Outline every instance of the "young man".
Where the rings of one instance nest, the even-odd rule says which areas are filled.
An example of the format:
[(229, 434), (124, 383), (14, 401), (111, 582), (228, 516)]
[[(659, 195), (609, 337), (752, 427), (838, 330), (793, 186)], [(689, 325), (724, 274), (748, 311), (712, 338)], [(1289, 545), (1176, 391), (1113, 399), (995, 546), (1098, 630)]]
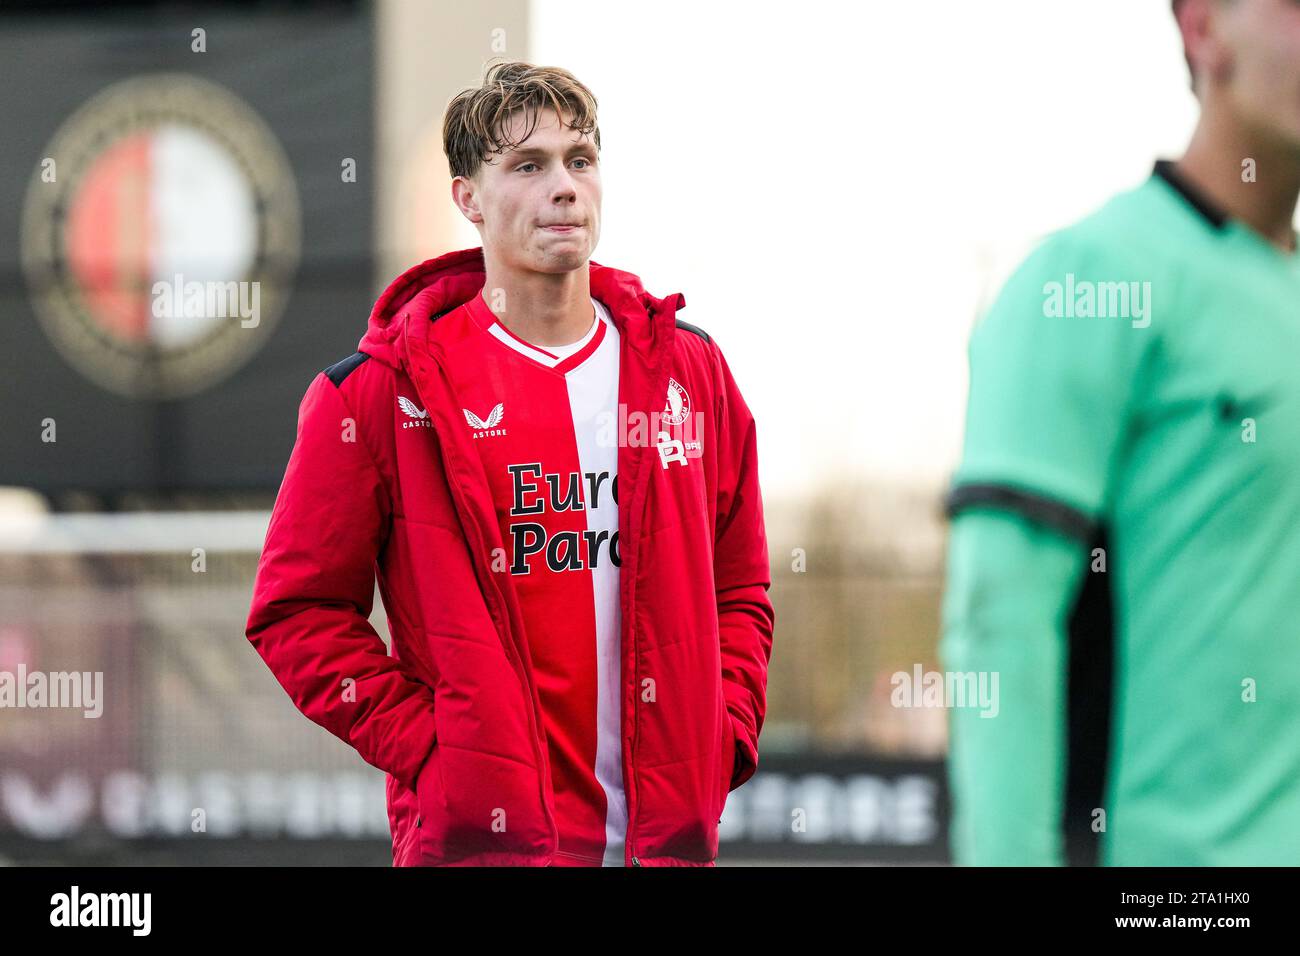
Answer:
[[(1181, 0), (1175, 7), (1202, 112), (1190, 146), (1178, 163), (1161, 162), (1146, 182), (1044, 242), (1019, 269), (972, 337), (966, 445), (949, 503), (952, 525), (941, 656), (950, 672), (999, 672), (1001, 700), (996, 720), (973, 709), (953, 709), (950, 772), (956, 805), (951, 845), (960, 864), (1060, 864), (1066, 757), (1067, 631), (1075, 598), (1098, 589), (1114, 594), (1114, 685), (1104, 790), (1083, 812), (1082, 825), (1100, 834), (1102, 863), (1113, 865), (1293, 864), (1300, 859), (1300, 374), (1300, 265), (1292, 223), (1300, 187), (1300, 4), (1290, 0)], [(1074, 653), (1070, 670), (1108, 669), (1111, 662)]]
[[(271, 518), (246, 634), (303, 713), (355, 747), (365, 760), (386, 772), (395, 865), (713, 865), (725, 796), (756, 772), (774, 622), (753, 421), (718, 346), (706, 332), (675, 317), (685, 299), (649, 295), (636, 276), (589, 261), (599, 236), (601, 197), (595, 98), (570, 73), (517, 62), (498, 64), (448, 107), (443, 134), (457, 207), (479, 230), (484, 245), (423, 262), (396, 279), (377, 301), (357, 353), (319, 373), (302, 400), (296, 444)], [(376, 570), (392, 637), (392, 657), (368, 622)]]

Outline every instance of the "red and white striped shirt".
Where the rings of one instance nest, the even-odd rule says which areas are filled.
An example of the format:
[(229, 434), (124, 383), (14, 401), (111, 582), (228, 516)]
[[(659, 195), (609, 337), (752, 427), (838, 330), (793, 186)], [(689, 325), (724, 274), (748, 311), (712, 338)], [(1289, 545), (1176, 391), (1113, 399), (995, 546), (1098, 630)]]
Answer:
[(622, 865), (627, 816), (622, 770), (620, 706), (620, 615), (617, 500), (619, 333), (605, 306), (593, 298), (594, 322), (583, 339), (564, 347), (537, 347), (507, 331), (479, 293), (463, 306), (483, 335), (471, 362), (458, 362), (449, 370), (490, 484), (506, 553), (494, 557), (494, 569), (509, 571), (519, 598), (547, 735), (559, 841), (556, 865)]

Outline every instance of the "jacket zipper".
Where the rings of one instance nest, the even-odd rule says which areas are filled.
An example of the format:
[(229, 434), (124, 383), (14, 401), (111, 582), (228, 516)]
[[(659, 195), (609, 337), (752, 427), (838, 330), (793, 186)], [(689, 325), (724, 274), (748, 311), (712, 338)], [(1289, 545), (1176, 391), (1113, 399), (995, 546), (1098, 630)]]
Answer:
[[(536, 692), (532, 680), (532, 675), (518, 654), (509, 620), (499, 596), (493, 597), (484, 596), (496, 602), (498, 614), (510, 638), (504, 641), (519, 669), (523, 673), (528, 700), (529, 721), (537, 767), (540, 799), (550, 830), (553, 846), (558, 848), (558, 830), (551, 807), (546, 798), (546, 783), (541, 749), (543, 745), (538, 739), (542, 731), (538, 725), (535, 711), (533, 706)], [(463, 515), (469, 513), (464, 494), (458, 481), (449, 480), (448, 485)], [(472, 522), (468, 522), (472, 526), (480, 565), (484, 552), (482, 536), (477, 526)], [(461, 452), (454, 447), (454, 442), (448, 442), (443, 435), (440, 440), (444, 455), (449, 451), (459, 460)], [(440, 363), (430, 353), (426, 353), (438, 372), (442, 371)], [(426, 407), (432, 410), (434, 406), (421, 396), (426, 402)], [(553, 855), (546, 865), (553, 865)], [(489, 582), (493, 572), (489, 569)], [(435, 427), (435, 431), (441, 435), (440, 430)]]
[[(634, 678), (633, 695), (633, 733), (629, 753), (631, 759), (630, 776), (634, 782), (636, 778), (635, 754), (639, 725), (637, 718), (639, 694), (639, 672), (636, 668), (637, 654), (637, 641), (634, 614), (628, 624), (628, 633), (632, 640), (633, 674)], [(642, 488), (647, 487), (650, 480), (652, 460), (647, 445), (641, 452), (641, 465), (637, 475), (637, 484), (629, 498), (630, 505)], [(630, 805), (626, 839), (626, 847), (633, 866), (638, 867), (643, 865), (635, 854), (634, 832), (636, 815)], [(639, 552), (641, 545), (640, 526), (638, 522), (636, 539), (629, 542), (629, 553), (636, 565), (635, 570), (639, 573)], [(659, 377), (659, 369), (657, 365), (649, 375), (653, 389)], [(659, 349), (659, 357), (661, 364), (669, 348), (661, 343)], [(651, 307), (648, 311), (652, 327), (659, 313)], [(639, 813), (639, 791), (635, 785), (632, 789), (636, 794), (635, 809)], [(629, 583), (630, 592), (635, 595), (636, 583), (634, 577)], [(653, 408), (653, 392), (649, 408)]]
[[(515, 645), (513, 629), (507, 613), (500, 598), (496, 596), (495, 601), (499, 615), (509, 635), (508, 645), (513, 657), (524, 677), (530, 726), (537, 765), (540, 798), (551, 833), (553, 846), (558, 848), (558, 828), (550, 805), (546, 798), (546, 765), (542, 757), (541, 749), (545, 744), (537, 739), (544, 732), (538, 725), (535, 710), (533, 705), (536, 694), (530, 669), (524, 665)], [(475, 528), (479, 556), (485, 553), (482, 537)], [(463, 499), (461, 503), (462, 509), (464, 505)]]

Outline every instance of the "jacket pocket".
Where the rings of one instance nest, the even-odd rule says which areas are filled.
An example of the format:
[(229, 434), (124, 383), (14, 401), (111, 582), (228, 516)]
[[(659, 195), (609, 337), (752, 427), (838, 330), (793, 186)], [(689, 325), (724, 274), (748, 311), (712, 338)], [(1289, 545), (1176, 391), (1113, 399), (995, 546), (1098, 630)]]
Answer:
[(441, 769), (442, 748), (440, 743), (435, 742), (416, 780), (416, 823), (421, 859), (426, 865), (438, 862), (446, 856), (442, 838), (447, 828), (448, 807)]
[(735, 767), (735, 731), (724, 700), (721, 709), (721, 747), (718, 760), (719, 775), (716, 817), (720, 820), (730, 789), (730, 783)]
[(420, 845), (427, 865), (489, 865), (522, 863), (548, 857), (555, 849), (535, 770), (529, 765), (482, 751), (451, 745), (441, 737), (431, 752), (432, 763), (422, 770), (419, 780), (417, 802), (422, 815)]

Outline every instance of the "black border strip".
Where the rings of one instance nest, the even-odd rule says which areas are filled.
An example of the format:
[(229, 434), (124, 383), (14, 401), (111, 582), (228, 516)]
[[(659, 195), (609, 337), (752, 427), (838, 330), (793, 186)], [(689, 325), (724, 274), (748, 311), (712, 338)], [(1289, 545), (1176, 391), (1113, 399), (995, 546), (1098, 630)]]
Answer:
[(973, 507), (992, 507), (1013, 511), (1033, 521), (1088, 543), (1092, 541), (1098, 529), (1098, 523), (1078, 509), (1051, 498), (1009, 485), (992, 483), (963, 484), (952, 489), (945, 500), (945, 512), (950, 519)]
[(1161, 179), (1182, 196), (1189, 205), (1217, 230), (1224, 229), (1230, 218), (1227, 213), (1184, 177), (1173, 161), (1162, 159), (1155, 163), (1153, 174)]
[(371, 356), (367, 353), (357, 351), (352, 355), (322, 370), (336, 387), (340, 387), (347, 376)]
[(680, 319), (676, 319), (676, 328), (685, 330), (693, 333), (702, 338), (707, 342), (711, 341), (710, 336), (701, 328), (685, 321)]

